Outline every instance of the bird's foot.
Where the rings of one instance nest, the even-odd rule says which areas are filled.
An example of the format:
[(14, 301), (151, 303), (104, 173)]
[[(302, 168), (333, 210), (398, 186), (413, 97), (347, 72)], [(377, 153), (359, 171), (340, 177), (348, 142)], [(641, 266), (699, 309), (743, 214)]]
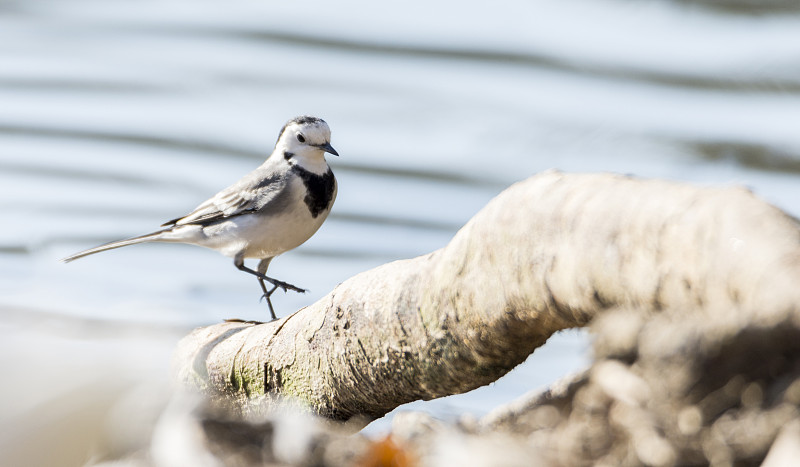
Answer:
[(308, 290), (297, 287), (291, 284), (273, 279), (268, 279), (269, 282), (274, 286), (281, 289), (285, 292), (289, 290), (300, 293), (304, 293)]
[(256, 325), (263, 324), (265, 323), (261, 321), (249, 320), (244, 320), (236, 318), (232, 318), (234, 319), (225, 319), (224, 322), (240, 323), (247, 324), (252, 324)]

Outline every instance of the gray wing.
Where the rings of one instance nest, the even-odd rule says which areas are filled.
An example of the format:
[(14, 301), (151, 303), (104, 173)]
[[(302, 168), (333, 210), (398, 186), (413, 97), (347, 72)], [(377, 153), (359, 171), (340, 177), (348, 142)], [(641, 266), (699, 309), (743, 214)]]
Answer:
[(278, 202), (287, 186), (285, 174), (273, 174), (269, 176), (264, 176), (265, 171), (259, 168), (198, 206), (188, 215), (165, 222), (162, 226), (167, 227), (192, 224), (199, 225), (208, 225), (224, 219), (261, 210), (271, 203)]

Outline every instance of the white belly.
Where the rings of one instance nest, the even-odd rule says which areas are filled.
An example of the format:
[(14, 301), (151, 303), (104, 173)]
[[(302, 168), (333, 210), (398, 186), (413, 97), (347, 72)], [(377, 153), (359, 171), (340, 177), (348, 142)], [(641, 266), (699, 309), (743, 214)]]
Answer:
[[(247, 239), (246, 246), (242, 249), (244, 258), (268, 258), (276, 256), (299, 246), (306, 241), (317, 231), (328, 216), (329, 211), (322, 212), (314, 219), (304, 205), (303, 209), (269, 218), (268, 223), (256, 216), (240, 216), (242, 220), (237, 220), (237, 230), (238, 235)], [(239, 251), (226, 252), (222, 252), (229, 256), (235, 256)]]

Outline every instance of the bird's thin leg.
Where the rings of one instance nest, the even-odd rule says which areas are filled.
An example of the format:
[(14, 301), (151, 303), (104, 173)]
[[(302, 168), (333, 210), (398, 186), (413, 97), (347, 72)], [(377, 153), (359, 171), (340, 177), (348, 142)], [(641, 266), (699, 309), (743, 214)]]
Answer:
[[(277, 318), (271, 300), (271, 296), (278, 288), (282, 288), (284, 291), (291, 290), (301, 293), (307, 292), (305, 290), (287, 283), (270, 278), (265, 274), (272, 258), (262, 259), (258, 266), (257, 271), (247, 267), (244, 264), (244, 258), (237, 256), (234, 260), (235, 266), (240, 270), (256, 276), (260, 286), (264, 294), (262, 297), (266, 299), (273, 322)], [(272, 287), (269, 291), (264, 281), (270, 282)]]
[(271, 283), (273, 285), (282, 289), (286, 291), (290, 290), (301, 293), (305, 293), (306, 290), (285, 282), (274, 279), (245, 266), (243, 262), (239, 262), (235, 261), (234, 263), (238, 269), (253, 275), (261, 279)]
[(273, 285), (272, 289), (268, 291), (265, 285), (264, 280), (259, 277), (258, 280), (264, 294), (262, 298), (266, 299), (272, 318), (272, 321), (276, 320), (277, 318), (275, 314), (273, 306), (271, 303), (270, 297), (278, 287), (277, 285)]

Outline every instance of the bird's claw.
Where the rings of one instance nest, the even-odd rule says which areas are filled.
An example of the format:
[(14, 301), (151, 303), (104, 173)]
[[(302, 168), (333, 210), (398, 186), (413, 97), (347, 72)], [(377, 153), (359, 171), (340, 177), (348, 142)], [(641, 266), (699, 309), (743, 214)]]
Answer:
[(288, 283), (276, 280), (271, 282), (275, 287), (280, 288), (285, 292), (291, 290), (300, 293), (305, 293), (307, 290), (298, 287)]
[(225, 319), (224, 322), (235, 323), (251, 324), (256, 325), (263, 324), (265, 323), (261, 321), (249, 320), (244, 320), (236, 318), (231, 318), (233, 319)]

